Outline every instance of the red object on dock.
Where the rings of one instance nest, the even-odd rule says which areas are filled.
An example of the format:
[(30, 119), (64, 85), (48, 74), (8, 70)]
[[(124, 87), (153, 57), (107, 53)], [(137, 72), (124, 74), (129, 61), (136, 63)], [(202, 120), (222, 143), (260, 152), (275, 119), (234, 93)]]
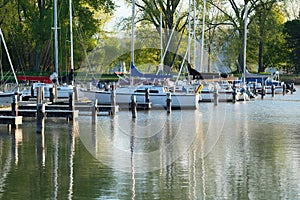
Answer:
[(51, 81), (49, 76), (17, 76), (17, 79), (20, 81), (24, 81), (39, 82), (48, 83), (52, 83), (52, 81)]

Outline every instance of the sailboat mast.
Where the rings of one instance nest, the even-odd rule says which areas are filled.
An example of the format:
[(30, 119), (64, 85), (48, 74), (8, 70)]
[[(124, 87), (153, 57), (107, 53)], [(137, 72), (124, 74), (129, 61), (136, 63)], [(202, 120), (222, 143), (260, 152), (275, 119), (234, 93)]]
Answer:
[(203, 0), (203, 11), (202, 26), (201, 41), (201, 47), (200, 62), (200, 69), (199, 71), (201, 71), (201, 70), (204, 71), (203, 66), (203, 62), (204, 46), (204, 37), (205, 21), (206, 5), (206, 0)]
[(70, 26), (70, 58), (71, 76), (70, 81), (72, 86), (74, 83), (74, 68), (73, 53), (73, 35), (72, 20), (72, 0), (69, 0), (69, 4)]
[(196, 12), (196, 2), (197, 1), (193, 0), (193, 16), (194, 20), (193, 29), (194, 45), (194, 61), (193, 59), (194, 63), (194, 67), (196, 67), (196, 53), (197, 49), (196, 40), (196, 31), (197, 27)]
[(190, 19), (191, 20), (190, 14), (191, 12), (191, 0), (189, 0), (188, 7), (189, 5), (188, 12), (188, 56), (187, 54), (188, 58), (188, 62), (190, 65), (190, 57), (191, 59), (190, 53), (190, 49), (191, 37), (190, 33), (191, 29)]
[[(55, 61), (55, 71), (57, 74), (58, 76), (58, 33), (57, 28), (58, 30), (57, 23), (57, 0), (54, 0), (54, 45)], [(58, 78), (57, 80), (57, 85), (58, 83)]]
[(131, 37), (131, 63), (134, 64), (134, 37), (135, 31), (134, 27), (135, 17), (135, 2), (136, 1), (132, 0), (132, 22)]
[(248, 13), (248, 4), (246, 4), (245, 7), (244, 23), (244, 50), (243, 65), (243, 82), (245, 85), (246, 81), (245, 75), (246, 71), (246, 52), (247, 36), (247, 29)]
[(163, 26), (162, 25), (162, 12), (160, 12), (160, 40), (161, 54), (161, 58), (160, 69), (158, 70), (163, 70), (163, 61), (164, 63), (163, 58), (164, 60), (163, 55), (163, 43), (162, 30)]

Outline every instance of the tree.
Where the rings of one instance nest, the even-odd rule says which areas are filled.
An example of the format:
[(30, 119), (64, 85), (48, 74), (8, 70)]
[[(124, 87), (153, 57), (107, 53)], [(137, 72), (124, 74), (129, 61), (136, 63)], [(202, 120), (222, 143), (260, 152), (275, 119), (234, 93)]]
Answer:
[[(28, 70), (45, 71), (53, 71), (53, 31), (51, 30), (53, 26), (53, 1), (37, 0), (39, 1), (29, 0), (19, 0), (17, 1), (5, 1), (5, 4), (0, 5), (0, 15), (1, 17), (0, 24), (8, 38), (8, 47), (15, 53), (11, 56), (18, 71)], [(96, 39), (94, 36), (101, 31), (100, 28), (105, 21), (100, 18), (98, 13), (104, 13), (109, 15), (114, 10), (114, 3), (110, 0), (73, 0), (73, 17), (74, 39), (74, 64), (78, 67), (85, 56), (82, 45), (86, 51), (93, 49), (96, 45)], [(59, 48), (59, 67), (61, 71), (66, 71), (69, 61), (69, 10), (69, 1), (58, 1)]]
[[(223, 21), (218, 24), (221, 25), (225, 25), (230, 27), (233, 29), (232, 33), (236, 33), (238, 39), (237, 43), (238, 49), (238, 58), (237, 71), (242, 72), (243, 66), (243, 59), (244, 55), (243, 50), (244, 30), (245, 14), (245, 10), (247, 3), (249, 8), (248, 12), (249, 22), (247, 26), (249, 28), (252, 22), (252, 17), (259, 9), (261, 14), (266, 14), (265, 12), (272, 9), (274, 5), (280, 1), (276, 0), (268, 0), (264, 1), (256, 0), (244, 0), (243, 2), (239, 1), (239, 2), (232, 0), (227, 1), (222, 1), (222, 4), (218, 4), (211, 0), (207, 2), (222, 12), (224, 16)], [(261, 15), (261, 33), (262, 35), (264, 30), (263, 23), (264, 18)], [(259, 46), (260, 50), (259, 51), (262, 56), (263, 42), (262, 42)], [(265, 9), (267, 8), (269, 9), (262, 13), (263, 9)], [(229, 7), (232, 9), (230, 10), (226, 9)], [(262, 63), (262, 60), (258, 61)]]
[[(164, 60), (164, 65), (171, 67), (173, 66), (176, 53), (180, 44), (181, 39), (180, 35), (176, 34), (172, 36), (173, 43), (171, 41), (170, 46), (166, 49), (167, 44), (171, 36), (173, 28), (177, 33), (183, 34), (186, 29), (188, 12), (184, 12), (178, 13), (180, 5), (181, 0), (141, 0), (139, 1), (135, 1), (136, 6), (139, 14), (137, 17), (136, 24), (143, 22), (145, 24), (151, 25), (156, 29), (159, 34), (160, 30), (160, 13), (162, 13), (162, 24), (164, 39), (164, 50), (168, 52)], [(127, 2), (132, 2), (130, 1), (127, 0)], [(158, 49), (161, 47), (157, 47)]]
[[(284, 55), (288, 52), (285, 46), (285, 40), (283, 32), (283, 26), (285, 19), (278, 6), (270, 5), (265, 5), (261, 7), (259, 6), (256, 7), (256, 11), (252, 18), (252, 22), (249, 28), (249, 40), (248, 44), (249, 50), (249, 57), (254, 64), (256, 59), (258, 62), (258, 72), (264, 72), (267, 67), (272, 67), (281, 68), (285, 61), (283, 60), (287, 57)], [(257, 50), (257, 46), (259, 47)]]
[(285, 23), (285, 33), (287, 34), (286, 37), (288, 44), (288, 45), (291, 49), (290, 54), (289, 52), (289, 57), (292, 69), (293, 67), (294, 69), (294, 71), (298, 73), (300, 72), (300, 20), (293, 20)]

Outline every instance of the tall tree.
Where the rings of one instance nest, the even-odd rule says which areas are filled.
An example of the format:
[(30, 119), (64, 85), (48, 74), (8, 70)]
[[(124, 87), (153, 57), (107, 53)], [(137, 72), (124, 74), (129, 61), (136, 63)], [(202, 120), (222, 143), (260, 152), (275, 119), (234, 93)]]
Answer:
[[(20, 0), (16, 1), (10, 1), (6, 2), (0, 6), (0, 24), (6, 35), (9, 35), (8, 42), (8, 46), (14, 53), (12, 57), (16, 67), (20, 71), (24, 70), (53, 71), (53, 33), (52, 29), (53, 25), (53, 1), (39, 0)], [(73, 0), (73, 12), (74, 44), (74, 57), (75, 66), (79, 66), (85, 55), (82, 49), (82, 42), (88, 51), (96, 45), (95, 35), (100, 32), (101, 24), (105, 22), (100, 18), (97, 18), (99, 12), (111, 14), (115, 6), (112, 0)], [(69, 0), (58, 0), (58, 4), (59, 48), (60, 57), (59, 68), (65, 71), (69, 61), (69, 18)]]
[[(231, 27), (235, 31), (232, 33), (237, 33), (238, 43), (238, 59), (237, 71), (242, 72), (243, 67), (243, 59), (244, 55), (243, 48), (244, 33), (245, 13), (245, 9), (248, 4), (248, 12), (249, 22), (247, 28), (252, 22), (252, 17), (259, 9), (262, 13), (262, 8), (268, 8), (269, 10), (277, 3), (281, 0), (268, 0), (264, 1), (258, 0), (248, 0), (240, 1), (230, 0), (222, 1), (221, 6), (214, 1), (210, 0), (207, 2), (221, 11), (224, 15), (223, 22), (219, 24), (227, 25)], [(264, 18), (261, 16), (261, 23), (263, 23)], [(262, 52), (263, 43), (262, 42), (260, 48)], [(263, 35), (264, 26), (261, 26)], [(230, 10), (227, 10), (229, 6)]]
[[(249, 55), (250, 59), (255, 58), (258, 62), (258, 72), (264, 72), (267, 67), (272, 67), (281, 68), (285, 58), (286, 58), (285, 53), (288, 52), (285, 46), (285, 41), (283, 31), (283, 26), (285, 18), (278, 6), (270, 5), (264, 5), (261, 7), (257, 5), (256, 11), (252, 18), (252, 22), (249, 28), (249, 45), (250, 51)], [(259, 47), (257, 50), (257, 46)]]
[[(181, 0), (136, 0), (135, 2), (138, 12), (136, 23), (142, 22), (153, 26), (160, 33), (160, 13), (162, 13), (162, 25), (164, 37), (164, 50), (168, 52), (164, 60), (164, 64), (172, 68), (174, 61), (174, 57), (178, 49), (181, 39), (180, 35), (176, 34), (172, 36), (174, 42), (172, 42), (170, 46), (166, 49), (166, 46), (172, 34), (173, 28), (175, 32), (182, 34), (186, 29), (188, 12), (181, 10)], [(126, 0), (128, 2), (132, 1)]]
[(285, 27), (285, 33), (287, 34), (287, 38), (288, 44), (291, 49), (290, 53), (289, 54), (289, 58), (291, 63), (291, 67), (293, 68), (295, 72), (299, 73), (300, 71), (300, 20), (294, 20), (286, 22)]

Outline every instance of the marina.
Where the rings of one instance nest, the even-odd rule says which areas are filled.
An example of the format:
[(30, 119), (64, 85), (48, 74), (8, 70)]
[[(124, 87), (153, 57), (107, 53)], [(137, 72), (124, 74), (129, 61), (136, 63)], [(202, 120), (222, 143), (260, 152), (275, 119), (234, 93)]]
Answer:
[(63, 2), (55, 0), (47, 3), (43, 1), (23, 3), (19, 1), (4, 1), (0, 6), (0, 77), (0, 199), (69, 199), (138, 199), (186, 200), (211, 199), (300, 199), (300, 122), (300, 93), (299, 36), (300, 24), (298, 11), (293, 1), (258, 1), (190, 1), (104, 1), (90, 0)]
[(65, 119), (55, 118), (47, 118), (43, 132), (37, 134), (35, 129), (36, 123), (35, 118), (24, 118), (22, 125), (10, 132), (2, 128), (0, 132), (0, 157), (1, 161), (0, 198), (5, 199), (111, 199), (223, 199), (278, 199), (300, 199), (299, 170), (300, 157), (299, 122), (299, 113), (294, 111), (300, 109), (300, 97), (298, 91), (292, 95), (266, 95), (264, 99), (259, 98), (253, 101), (230, 103), (219, 103), (217, 107), (212, 103), (199, 103), (199, 110), (174, 110), (169, 114), (161, 110), (138, 111), (136, 119), (132, 119), (131, 111), (121, 110), (113, 116), (97, 116), (97, 122), (93, 124), (90, 116), (79, 115), (79, 119), (66, 124)]

